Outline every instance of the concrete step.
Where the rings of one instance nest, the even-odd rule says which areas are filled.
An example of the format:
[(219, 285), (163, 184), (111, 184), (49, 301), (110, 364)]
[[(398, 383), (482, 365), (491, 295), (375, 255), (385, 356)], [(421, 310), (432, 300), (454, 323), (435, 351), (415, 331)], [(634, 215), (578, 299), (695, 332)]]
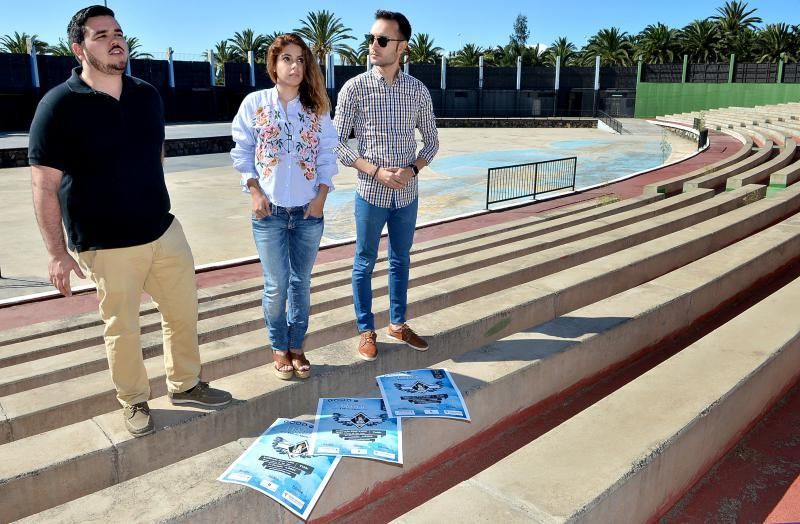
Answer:
[(706, 119), (707, 125), (716, 126), (717, 130), (726, 129), (739, 129), (737, 128), (745, 127), (745, 123), (738, 119), (733, 119), (715, 115), (709, 115)]
[[(471, 301), (448, 307), (448, 300), (441, 300), (428, 317), (431, 323), (415, 322), (421, 332), (431, 337), (433, 350), (425, 353), (389, 350), (377, 363), (364, 363), (354, 356), (354, 338), (314, 350), (315, 374), (308, 382), (278, 385), (267, 366), (223, 378), (215, 383), (231, 391), (237, 399), (260, 398), (260, 402), (240, 402), (217, 412), (187, 409), (171, 409), (163, 396), (152, 402), (158, 429), (152, 437), (134, 439), (125, 431), (118, 411), (92, 418), (97, 431), (107, 438), (102, 444), (77, 456), (68, 438), (76, 425), (68, 426), (0, 446), (0, 499), (30, 501), (29, 507), (17, 506), (21, 516), (82, 496), (96, 490), (94, 475), (90, 486), (80, 481), (64, 481), (66, 472), (82, 471), (86, 457), (105, 456), (107, 461), (101, 477), (110, 484), (123, 481), (226, 443), (244, 434), (256, 435), (275, 417), (313, 411), (317, 397), (352, 394), (369, 386), (375, 375), (388, 371), (430, 365), (438, 360), (469, 351), (496, 339), (546, 321), (653, 279), (748, 236), (800, 208), (800, 192), (792, 187), (773, 198), (757, 202), (646, 242), (633, 242), (630, 247), (532, 282), (529, 275), (518, 282), (508, 281), (500, 291), (488, 295), (479, 281), (489, 270), (475, 271), (464, 276), (479, 289)], [(42, 485), (59, 487), (33, 501), (28, 495)], [(442, 332), (437, 327), (450, 317), (461, 326)], [(524, 268), (530, 264), (523, 257), (516, 263)], [(47, 448), (46, 455), (30, 451)], [(268, 388), (272, 394), (253, 393)], [(85, 422), (80, 422), (83, 431), (90, 431)], [(434, 295), (442, 296), (441, 290), (434, 290)], [(717, 197), (729, 198), (734, 192)]]
[(773, 173), (770, 177), (770, 181), (769, 186), (771, 190), (778, 190), (783, 189), (800, 180), (800, 153), (797, 153), (794, 161), (781, 169)]
[(761, 125), (754, 125), (750, 126), (747, 126), (751, 129), (760, 133), (769, 139), (777, 146), (782, 147), (786, 142), (790, 140), (785, 134), (774, 128)]
[[(414, 287), (457, 275), (465, 271), (503, 261), (583, 238), (673, 210), (710, 197), (710, 193), (673, 199), (641, 208), (644, 203), (657, 200), (662, 197), (643, 197), (611, 205), (603, 217), (590, 222), (579, 220), (578, 225), (558, 219), (546, 222), (541, 228), (526, 229), (518, 236), (514, 237), (503, 233), (490, 242), (482, 240), (462, 243), (463, 248), (450, 248), (444, 253), (429, 251), (418, 255), (413, 261), (410, 285)], [(107, 368), (104, 345), (91, 347), (6, 367), (0, 381), (0, 395), (9, 395)], [(205, 343), (246, 332), (261, 329), (263, 325), (263, 313), (260, 306), (244, 311), (238, 311), (201, 320), (198, 325), (200, 342)], [(350, 304), (352, 298), (350, 272), (346, 271), (317, 278), (323, 283), (312, 282), (312, 294), (319, 286), (326, 290), (313, 294), (312, 313), (325, 311)], [(161, 333), (154, 331), (142, 336), (142, 348), (146, 359), (162, 353)], [(373, 287), (373, 295), (378, 298), (388, 293), (388, 283), (377, 277)], [(434, 263), (427, 265), (416, 263), (432, 260), (430, 256), (435, 256)], [(337, 288), (328, 288), (331, 280), (336, 278)], [(450, 255), (449, 261), (443, 258), (446, 253)], [(621, 212), (607, 216), (617, 209)]]
[(663, 194), (670, 196), (680, 193), (683, 189), (684, 183), (702, 176), (713, 173), (737, 164), (748, 158), (752, 154), (753, 140), (748, 136), (739, 150), (731, 156), (710, 164), (686, 174), (677, 176), (666, 180), (649, 184), (644, 187), (643, 194)]
[(735, 175), (727, 179), (725, 186), (726, 190), (731, 190), (752, 183), (767, 183), (772, 175), (784, 167), (793, 163), (796, 153), (796, 143), (790, 140), (785, 147), (781, 149), (778, 155), (758, 166), (745, 172)]
[[(44, 336), (55, 335), (102, 324), (95, 312), (69, 317), (56, 321), (49, 321), (30, 324), (16, 328), (0, 331), (0, 347), (7, 345), (34, 339)], [(432, 248), (443, 247), (457, 243), (471, 235), (487, 236), (525, 226), (531, 223), (548, 219), (552, 215), (528, 217), (458, 234), (418, 243), (413, 246), (412, 252), (421, 252)], [(256, 291), (263, 285), (260, 278), (237, 281), (198, 290), (198, 299), (201, 305), (207, 301)], [(348, 263), (352, 268), (352, 260), (339, 260), (314, 266), (312, 275), (319, 276), (346, 269)], [(573, 207), (567, 206), (559, 211), (565, 216), (573, 212), (584, 211), (592, 207), (597, 207), (607, 202), (603, 199), (590, 201)], [(140, 314), (144, 315), (156, 313), (155, 307), (148, 303), (143, 303), (140, 309)], [(378, 262), (387, 261), (387, 250), (381, 250), (378, 256)], [(558, 212), (553, 212), (552, 216), (559, 217)]]
[(480, 474), (407, 514), (400, 522), (427, 522), (457, 501), (481, 499), (475, 518), (487, 518), (509, 505), (520, 509), (534, 522), (654, 522), (674, 501), (702, 476), (797, 379), (800, 366), (800, 319), (785, 315), (800, 299), (800, 279), (796, 280), (697, 342)]
[(774, 129), (780, 132), (796, 141), (800, 141), (800, 123), (795, 121), (781, 122), (780, 123), (773, 121), (772, 123), (762, 124), (762, 127), (769, 129)]
[[(345, 508), (364, 501), (364, 492), (372, 499), (389, 494), (411, 478), (445, 460), (472, 440), (503, 426), (512, 418), (580, 383), (605, 374), (607, 370), (633, 358), (641, 351), (681, 330), (792, 261), (800, 245), (800, 220), (795, 217), (649, 282), (584, 307), (533, 328), (526, 329), (468, 353), (438, 363), (435, 367), (447, 367), (455, 376), (472, 414), (471, 424), (450, 421), (405, 419), (404, 468), (369, 461), (344, 459), (312, 514), (313, 519), (331, 520)], [(145, 505), (147, 521), (210, 522), (221, 519), (284, 521), (290, 515), (274, 502), (244, 487), (219, 483), (214, 480), (253, 440), (235, 441), (52, 509), (24, 522), (134, 520)], [(439, 331), (460, 321), (457, 316), (433, 314), (418, 319), (424, 324), (432, 321)], [(449, 502), (447, 522), (452, 519), (453, 508), (471, 504), (468, 498)], [(517, 327), (519, 317), (518, 309), (499, 313)], [(373, 395), (374, 381), (359, 393)], [(487, 304), (488, 297), (476, 300), (476, 306)], [(476, 307), (465, 309), (474, 317)]]
[[(475, 253), (444, 262), (442, 271), (451, 272), (446, 279), (409, 289), (409, 314), (415, 316), (429, 312), (443, 301), (447, 305), (471, 299), (483, 292), (493, 292), (502, 286), (513, 285), (523, 280), (542, 276), (694, 224), (698, 221), (744, 204), (763, 195), (764, 188), (752, 187), (731, 198), (708, 199), (710, 191), (687, 194), (581, 226), (565, 237), (566, 230), (545, 235), (524, 243), (514, 243), (483, 253)], [(4, 378), (6, 384), (18, 387), (36, 382), (48, 382), (2, 398), (0, 404), (6, 412), (15, 440), (116, 408), (114, 397), (106, 372), (69, 379), (69, 394), (63, 392), (64, 380), (90, 366), (105, 367), (104, 348), (98, 347), (8, 368), (5, 371), (23, 369)], [(228, 337), (201, 346), (205, 378), (210, 380), (266, 363), (266, 338), (261, 329), (236, 335), (239, 330), (222, 321), (262, 325), (261, 310), (254, 310), (251, 318), (214, 319), (220, 330), (229, 329)], [(307, 352), (355, 332), (350, 305), (320, 311), (312, 316), (306, 346)], [(152, 391), (155, 396), (165, 391), (163, 367), (160, 358), (155, 356), (146, 360)], [(384, 293), (373, 302), (377, 323), (388, 321), (388, 299)], [(427, 278), (434, 265), (411, 271), (412, 282)], [(638, 222), (629, 223), (637, 216), (649, 216), (653, 224)], [(62, 358), (55, 370), (42, 367), (53, 363), (54, 358)], [(569, 239), (584, 239), (588, 236), (594, 237), (584, 245)], [(330, 290), (313, 299), (321, 302)], [(340, 294), (350, 293), (348, 286)], [(80, 363), (76, 362), (78, 356), (85, 358)], [(615, 229), (618, 224), (630, 224)], [(473, 273), (475, 278), (464, 278)]]
[[(648, 197), (640, 197), (617, 202), (612, 199), (590, 201), (575, 207), (570, 206), (541, 216), (526, 218), (499, 225), (487, 227), (422, 243), (412, 250), (412, 262), (417, 266), (454, 256), (456, 252), (466, 253), (564, 228), (640, 207), (656, 200)], [(102, 328), (95, 313), (90, 320), (87, 315), (80, 316), (88, 321), (85, 328), (75, 326), (68, 332), (61, 331), (62, 321), (53, 322), (53, 335), (46, 335), (46, 325), (37, 326), (37, 339), (29, 338), (0, 347), (0, 368), (96, 345), (103, 345)], [(213, 287), (205, 290), (207, 300), (200, 303), (199, 318), (203, 319), (260, 306), (263, 280), (259, 277)], [(352, 263), (350, 258), (316, 266), (312, 275), (312, 291), (319, 291), (346, 284), (350, 279)], [(140, 323), (143, 334), (160, 331), (160, 316), (150, 305), (143, 305)], [(384, 253), (376, 267), (373, 275), (377, 277), (387, 274), (388, 265)]]
[(738, 129), (739, 132), (749, 134), (753, 139), (756, 146), (760, 148), (767, 147), (771, 147), (773, 144), (772, 140), (767, 136), (759, 131), (758, 131), (753, 128), (741, 127), (743, 128)]
[(692, 191), (698, 189), (707, 189), (722, 190), (730, 177), (747, 172), (768, 161), (772, 155), (772, 151), (771, 147), (761, 147), (746, 159), (736, 164), (711, 173), (706, 174), (684, 183), (683, 188), (684, 192)]

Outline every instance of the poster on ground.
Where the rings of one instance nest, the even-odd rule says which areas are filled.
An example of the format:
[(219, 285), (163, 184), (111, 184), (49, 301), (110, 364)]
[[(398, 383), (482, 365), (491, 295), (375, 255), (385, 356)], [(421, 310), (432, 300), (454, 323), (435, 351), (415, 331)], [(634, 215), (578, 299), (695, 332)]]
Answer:
[(310, 454), (335, 455), (375, 459), (391, 463), (402, 464), (402, 433), (400, 421), (395, 417), (389, 417), (382, 398), (320, 398), (318, 405), (317, 415), (310, 444)]
[(376, 377), (380, 390), (390, 417), (441, 417), (465, 420), (470, 421), (470, 416), (462, 395), (447, 369), (418, 369), (383, 375)]
[(278, 418), (218, 479), (219, 481), (240, 484), (256, 490), (272, 498), (303, 519), (307, 518), (325, 487), (341, 457), (325, 456), (313, 456), (308, 453), (313, 424), (297, 420)]

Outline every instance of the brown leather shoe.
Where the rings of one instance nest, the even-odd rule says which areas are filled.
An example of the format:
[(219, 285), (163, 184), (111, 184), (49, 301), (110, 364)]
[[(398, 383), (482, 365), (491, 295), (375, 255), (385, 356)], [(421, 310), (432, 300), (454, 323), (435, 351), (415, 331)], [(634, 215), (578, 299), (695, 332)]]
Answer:
[(358, 351), (360, 358), (367, 361), (374, 361), (377, 357), (377, 347), (376, 342), (377, 336), (374, 331), (369, 330), (361, 333), (359, 342)]
[(401, 325), (400, 329), (396, 330), (390, 325), (388, 326), (387, 333), (390, 337), (403, 341), (409, 346), (419, 351), (427, 351), (429, 346), (427, 342), (416, 334), (406, 323)]

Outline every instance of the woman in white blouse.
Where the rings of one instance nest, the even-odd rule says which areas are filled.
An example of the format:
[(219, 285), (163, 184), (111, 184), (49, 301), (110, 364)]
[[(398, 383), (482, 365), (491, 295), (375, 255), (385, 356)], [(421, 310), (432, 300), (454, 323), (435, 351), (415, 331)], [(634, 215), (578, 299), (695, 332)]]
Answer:
[(231, 154), (235, 169), (240, 172), (243, 191), (250, 193), (252, 202), (252, 229), (264, 276), (263, 306), (266, 326), (272, 346), (275, 375), (282, 379), (305, 378), (310, 375), (310, 365), (304, 354), (303, 344), (308, 325), (310, 302), (310, 276), (323, 232), (323, 210), (328, 192), (333, 190), (332, 178), (337, 172), (335, 150), (337, 136), (330, 119), (330, 104), (324, 85), (322, 73), (309, 48), (299, 36), (290, 33), (277, 37), (267, 52), (267, 71), (276, 87), (251, 93), (245, 97), (232, 124), (232, 135), (236, 145)]

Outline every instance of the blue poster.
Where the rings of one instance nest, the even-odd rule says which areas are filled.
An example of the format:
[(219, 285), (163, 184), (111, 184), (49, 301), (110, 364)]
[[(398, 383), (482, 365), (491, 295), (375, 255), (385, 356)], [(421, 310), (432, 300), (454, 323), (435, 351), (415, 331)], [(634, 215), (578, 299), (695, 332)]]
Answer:
[(310, 454), (335, 455), (375, 459), (393, 463), (402, 464), (402, 434), (400, 421), (396, 418), (389, 417), (381, 398), (320, 398), (318, 405), (318, 410), (310, 445)]
[(419, 369), (383, 375), (376, 377), (379, 387), (390, 417), (440, 417), (470, 420), (468, 410), (461, 393), (455, 384), (449, 372), (445, 369)]
[(307, 519), (310, 513), (341, 458), (329, 456), (311, 456), (308, 452), (309, 439), (313, 428), (312, 424), (297, 420), (279, 418), (217, 479), (221, 481), (244, 485), (261, 492), (272, 498), (303, 519)]

